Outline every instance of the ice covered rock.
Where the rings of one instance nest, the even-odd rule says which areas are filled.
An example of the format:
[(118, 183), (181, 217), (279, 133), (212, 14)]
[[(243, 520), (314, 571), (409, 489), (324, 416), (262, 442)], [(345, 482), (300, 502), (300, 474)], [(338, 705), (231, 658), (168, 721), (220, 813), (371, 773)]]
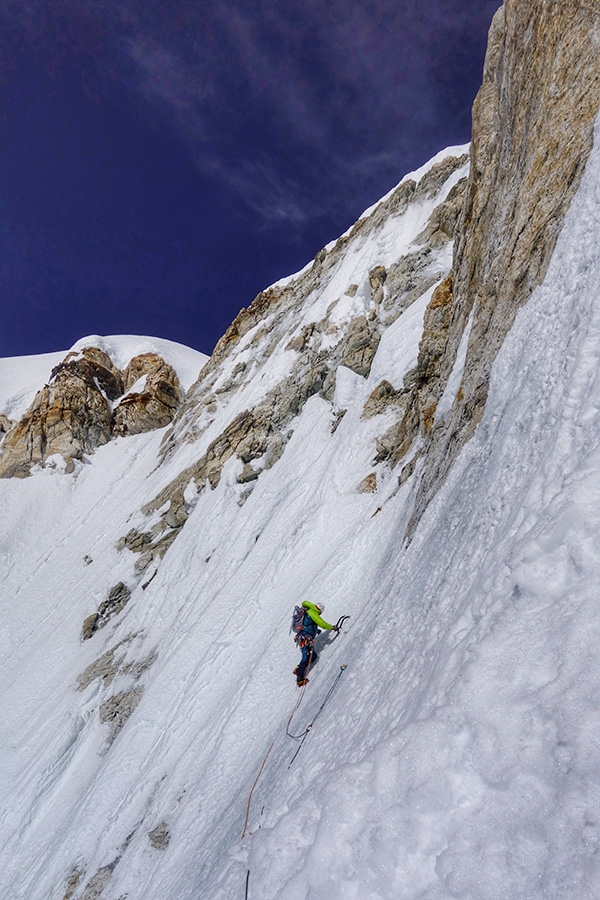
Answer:
[(141, 685), (128, 691), (124, 691), (111, 697), (100, 706), (99, 712), (99, 716), (101, 723), (108, 724), (110, 729), (109, 738), (109, 743), (113, 742), (118, 734), (134, 711), (141, 700), (144, 692), (144, 686)]
[(63, 900), (71, 900), (81, 880), (85, 873), (80, 868), (76, 867), (70, 875), (67, 880), (65, 891), (63, 898)]

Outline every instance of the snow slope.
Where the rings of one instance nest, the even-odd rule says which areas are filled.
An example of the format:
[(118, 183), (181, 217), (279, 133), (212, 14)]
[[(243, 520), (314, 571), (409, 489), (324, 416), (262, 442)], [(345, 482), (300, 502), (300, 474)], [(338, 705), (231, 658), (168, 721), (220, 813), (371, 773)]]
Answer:
[(29, 406), (38, 390), (49, 381), (52, 370), (64, 357), (68, 351), (63, 352), (59, 351), (36, 356), (14, 357), (0, 359), (0, 410), (10, 418), (15, 420), (21, 416)]
[[(315, 395), (305, 404), (279, 462), (260, 476), (250, 497), (239, 507), (241, 460), (229, 459), (217, 488), (199, 493), (188, 521), (160, 564), (136, 575), (134, 554), (114, 547), (119, 537), (141, 522), (140, 510), (198, 451), (184, 442), (163, 467), (155, 466), (163, 431), (111, 441), (69, 477), (47, 468), (24, 480), (1, 481), (0, 563), (4, 577), (0, 688), (0, 896), (18, 900), (123, 900), (237, 900), (248, 890), (249, 900), (501, 900), (592, 900), (600, 895), (600, 675), (595, 664), (600, 626), (598, 530), (600, 482), (600, 309), (596, 297), (600, 274), (600, 151), (597, 142), (545, 279), (518, 318), (495, 363), (484, 419), (421, 521), (409, 547), (403, 541), (418, 472), (398, 489), (397, 473), (377, 467), (377, 493), (357, 493), (356, 487), (370, 470), (381, 417), (361, 419), (363, 404), (383, 376), (398, 384), (415, 359), (425, 300), (418, 301), (384, 333), (368, 379), (340, 369), (333, 406)], [(322, 635), (322, 652), (304, 693), (298, 694), (291, 672), (298, 656), (288, 632), (292, 606), (306, 597), (326, 600), (325, 618), (351, 615), (349, 628), (332, 642)], [(119, 580), (132, 587), (132, 601), (100, 632), (82, 643), (81, 624)], [(138, 706), (112, 744), (98, 710), (112, 697), (137, 691)], [(114, 662), (112, 676), (76, 678), (106, 652)], [(356, 276), (357, 256), (350, 253), (337, 275), (342, 290)], [(363, 268), (377, 264), (377, 236), (360, 250)], [(155, 850), (148, 835), (164, 823), (169, 846)], [(314, 721), (301, 747), (285, 733), (291, 713), (291, 732), (299, 735)], [(254, 383), (245, 388), (246, 398), (265, 391)], [(333, 431), (336, 407), (348, 410)], [(283, 354), (268, 365), (284, 367)]]

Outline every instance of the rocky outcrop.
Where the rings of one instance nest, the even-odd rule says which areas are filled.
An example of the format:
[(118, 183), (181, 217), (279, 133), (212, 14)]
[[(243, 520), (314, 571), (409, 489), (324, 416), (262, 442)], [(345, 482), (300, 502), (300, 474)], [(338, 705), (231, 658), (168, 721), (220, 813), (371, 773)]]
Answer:
[(123, 582), (119, 582), (110, 589), (107, 599), (100, 604), (97, 612), (92, 614), (84, 620), (83, 627), (83, 640), (91, 638), (96, 631), (104, 627), (112, 617), (116, 615), (124, 608), (131, 598), (131, 591)]
[(125, 663), (127, 650), (139, 635), (135, 633), (129, 635), (116, 644), (88, 666), (77, 678), (78, 690), (83, 691), (97, 679), (102, 679), (104, 687), (108, 687), (117, 675), (131, 675), (136, 682), (141, 676), (158, 659), (155, 649), (148, 655), (132, 663)]
[[(66, 471), (73, 471), (73, 460), (79, 460), (117, 435), (132, 434), (163, 427), (171, 422), (181, 401), (181, 392), (176, 372), (159, 356), (150, 352), (133, 358), (123, 373), (116, 368), (107, 353), (91, 346), (78, 353), (72, 352), (52, 371), (49, 384), (39, 391), (29, 409), (17, 424), (10, 423), (5, 416), (0, 417), (0, 431), (6, 431), (0, 452), (0, 477), (26, 477), (34, 465), (44, 462), (57, 453), (67, 462)], [(129, 390), (144, 378), (143, 390)], [(121, 397), (121, 401), (113, 412), (113, 403)]]
[(377, 491), (377, 476), (374, 472), (367, 475), (359, 484), (356, 489), (358, 493), (373, 493)]
[(15, 423), (11, 420), (4, 414), (0, 414), (0, 435), (5, 433), (9, 431), (13, 427)]
[[(468, 164), (468, 155), (450, 156), (432, 166), (419, 181), (406, 179), (380, 203), (357, 221), (353, 227), (333, 244), (319, 251), (311, 265), (283, 285), (275, 285), (258, 295), (248, 309), (242, 309), (215, 349), (174, 420), (173, 427), (163, 443), (163, 456), (168, 457), (181, 440), (197, 440), (212, 425), (223, 392), (239, 389), (272, 354), (281, 341), (285, 341), (284, 346), (303, 355), (302, 372), (325, 361), (332, 372), (341, 362), (340, 355), (332, 346), (342, 349), (344, 340), (348, 341), (347, 362), (342, 363), (360, 374), (368, 374), (383, 329), (449, 271), (445, 256), (440, 262), (440, 249), (452, 240), (452, 230), (459, 212), (466, 181), (461, 179), (440, 202), (446, 212), (440, 212), (437, 226), (418, 236), (420, 249), (401, 257), (387, 270), (382, 266), (375, 266), (369, 276), (371, 292), (368, 313), (342, 325), (330, 323), (331, 315), (339, 299), (333, 301), (322, 321), (303, 324), (296, 333), (290, 334), (290, 326), (295, 317), (302, 318), (302, 311), (310, 300), (322, 292), (353, 242), (362, 240), (385, 225), (390, 218), (402, 216), (412, 204), (433, 198), (443, 190), (448, 180)], [(253, 347), (254, 366), (248, 366), (245, 360), (237, 362), (239, 377), (215, 390), (220, 370), (246, 345)], [(345, 287), (344, 296), (355, 297), (360, 286), (353, 282)], [(322, 342), (338, 332), (338, 341), (327, 340), (327, 351), (319, 356)]]
[[(474, 105), (471, 168), (455, 247), (452, 279), (433, 297), (436, 308), (426, 324), (419, 357), (418, 413), (423, 434), (430, 432), (421, 481), (409, 532), (413, 530), (429, 501), (444, 480), (454, 459), (481, 419), (486, 403), (491, 367), (517, 313), (543, 279), (572, 198), (578, 186), (592, 146), (594, 122), (600, 106), (600, 21), (596, 6), (572, 0), (532, 0), (528, 3), (506, 0), (492, 24), (482, 86)], [(454, 364), (461, 335), (472, 312), (473, 320), (462, 382), (449, 415), (431, 429), (436, 408)]]
[[(295, 421), (310, 398), (317, 395), (332, 405), (339, 366), (368, 378), (384, 329), (448, 272), (450, 254), (446, 247), (451, 241), (467, 180), (454, 174), (464, 170), (468, 157), (449, 157), (431, 167), (418, 182), (408, 179), (336, 243), (317, 254), (311, 267), (283, 286), (278, 285), (259, 295), (249, 309), (240, 312), (188, 394), (162, 444), (163, 462), (182, 444), (204, 440), (217, 416), (223, 420), (223, 406), (247, 385), (261, 382), (260, 373), (275, 350), (288, 353), (288, 373), (259, 400), (252, 389), (253, 405), (234, 415), (226, 427), (203, 448), (196, 461), (173, 479), (141, 512), (148, 517), (160, 516), (150, 527), (133, 529), (116, 544), (139, 555), (134, 568), (140, 573), (165, 552), (180, 532), (201, 492), (218, 486), (224, 465), (234, 456), (242, 463), (235, 477), (240, 487), (238, 504), (246, 502), (262, 472), (272, 467), (283, 453)], [(319, 314), (323, 317), (307, 322), (305, 309), (319, 298), (355, 238), (359, 244), (389, 221), (389, 217), (403, 215), (411, 203), (434, 199), (444, 189), (438, 216), (432, 217), (418, 236), (416, 248), (386, 267), (381, 264), (364, 273), (362, 288), (356, 283), (346, 284)], [(365, 408), (365, 419), (393, 404), (399, 419), (377, 447), (377, 462), (386, 459), (395, 464), (411, 444), (418, 429), (416, 379), (413, 373), (404, 388), (396, 392), (389, 384), (382, 385)], [(333, 432), (345, 411), (332, 408)], [(373, 491), (377, 481), (370, 477), (360, 490)], [(444, 187), (453, 175), (454, 184)], [(190, 486), (192, 499), (185, 500)]]
[(158, 826), (148, 833), (148, 837), (152, 848), (156, 850), (163, 851), (167, 849), (170, 841), (170, 836), (168, 824), (163, 821)]
[[(111, 880), (113, 874), (136, 833), (137, 826), (127, 836), (120, 846), (116, 856), (107, 864), (98, 869), (88, 882), (78, 900), (98, 900), (103, 895)], [(79, 884), (86, 874), (84, 869), (77, 867), (69, 877), (67, 884), (67, 890), (62, 900), (70, 900), (74, 895)], [(126, 895), (121, 895), (118, 900), (125, 900)]]
[(363, 418), (368, 419), (385, 412), (390, 406), (397, 405), (400, 401), (403, 393), (394, 389), (390, 382), (384, 379), (378, 384), (369, 397), (364, 406), (362, 414)]
[[(402, 467), (400, 485), (413, 474), (417, 458), (423, 460), (409, 537), (428, 503), (443, 482), (453, 462), (483, 416), (492, 365), (518, 311), (544, 277), (570, 203), (580, 181), (592, 145), (594, 122), (600, 106), (600, 20), (591, 6), (569, 1), (536, 0), (528, 4), (507, 0), (493, 20), (482, 86), (474, 107), (470, 174), (451, 189), (445, 202), (437, 206), (415, 243), (425, 245), (383, 272), (380, 266), (369, 273), (381, 323), (389, 325), (413, 290), (418, 295), (440, 279), (427, 260), (456, 233), (452, 271), (436, 287), (426, 313), (416, 368), (406, 375), (400, 391), (383, 381), (368, 399), (363, 412), (365, 419), (394, 407), (397, 419), (377, 441), (376, 463), (386, 460), (393, 466), (403, 462), (417, 439), (425, 442), (418, 455)], [(436, 420), (438, 404), (454, 366), (460, 342), (470, 317), (472, 324), (462, 379), (449, 414)]]
[(117, 859), (110, 864), (103, 867), (98, 871), (86, 886), (85, 890), (81, 896), (81, 900), (98, 900), (108, 885), (118, 861)]
[(436, 248), (449, 241), (453, 240), (464, 203), (464, 199), (468, 182), (467, 178), (463, 178), (451, 189), (445, 201), (437, 206), (432, 213), (426, 226), (415, 240), (415, 244), (426, 245)]
[(68, 878), (65, 888), (65, 892), (63, 896), (63, 900), (71, 900), (84, 874), (83, 869), (75, 868)]
[(380, 340), (380, 334), (375, 324), (368, 321), (366, 317), (362, 316), (355, 319), (351, 324), (339, 348), (339, 364), (347, 367), (363, 377), (367, 377)]
[[(437, 286), (424, 318), (423, 336), (420, 345), (416, 370), (415, 389), (421, 428), (424, 437), (428, 434), (433, 424), (441, 383), (445, 382), (448, 351), (449, 334), (453, 311), (453, 274), (452, 272)], [(455, 356), (455, 347), (451, 356)]]
[(122, 692), (109, 698), (100, 707), (99, 712), (99, 716), (101, 723), (109, 725), (109, 744), (113, 743), (118, 734), (141, 701), (144, 691), (144, 686), (141, 685), (129, 691)]
[(106, 354), (95, 348), (88, 348), (80, 354), (71, 354), (53, 370), (50, 383), (39, 392), (27, 413), (5, 436), (0, 457), (0, 477), (27, 476), (31, 467), (54, 454), (61, 454), (65, 460), (79, 459), (111, 438), (111, 419), (110, 400), (116, 399), (122, 391), (122, 378)]
[(97, 678), (102, 679), (104, 686), (108, 686), (119, 671), (125, 657), (125, 649), (117, 658), (117, 650), (128, 645), (132, 638), (128, 638), (113, 647), (88, 666), (77, 678), (78, 689), (83, 690)]
[[(115, 436), (141, 433), (163, 427), (171, 422), (181, 401), (181, 391), (178, 377), (174, 369), (155, 353), (145, 353), (132, 359), (123, 373), (124, 388), (127, 392), (115, 408), (113, 414), (113, 432)], [(139, 384), (139, 389), (135, 390), (135, 384)]]
[(100, 721), (109, 726), (108, 744), (112, 743), (141, 700), (144, 692), (144, 685), (139, 683), (140, 678), (154, 663), (159, 658), (155, 649), (145, 656), (131, 662), (124, 662), (136, 639), (143, 640), (143, 636), (135, 633), (129, 635), (116, 644), (88, 666), (77, 678), (78, 691), (83, 691), (97, 680), (101, 680), (103, 689), (108, 687), (118, 675), (122, 684), (124, 678), (130, 681), (129, 689), (122, 690), (103, 700), (98, 709)]

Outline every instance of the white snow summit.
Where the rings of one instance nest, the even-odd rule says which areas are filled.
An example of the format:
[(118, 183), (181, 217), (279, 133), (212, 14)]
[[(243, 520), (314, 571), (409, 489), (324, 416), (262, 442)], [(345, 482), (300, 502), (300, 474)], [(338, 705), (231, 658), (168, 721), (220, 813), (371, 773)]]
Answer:
[[(448, 149), (407, 178), (301, 272), (265, 290), (233, 322), (210, 358), (165, 340), (119, 336), (85, 338), (67, 353), (0, 361), (0, 567), (3, 589), (0, 646), (0, 898), (17, 900), (596, 900), (600, 895), (600, 308), (600, 21), (593, 3), (507, 0), (492, 24), (482, 87), (474, 106), (472, 144)], [(318, 636), (319, 659), (302, 690), (291, 673), (300, 658), (288, 629), (294, 604), (325, 601), (325, 620), (350, 616), (340, 634)]]

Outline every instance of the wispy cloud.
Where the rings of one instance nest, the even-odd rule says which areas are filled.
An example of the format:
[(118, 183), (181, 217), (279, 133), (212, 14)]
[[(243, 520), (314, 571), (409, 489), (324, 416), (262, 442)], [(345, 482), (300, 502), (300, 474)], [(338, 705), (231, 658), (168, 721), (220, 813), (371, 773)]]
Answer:
[[(423, 160), (436, 146), (440, 118), (448, 114), (440, 101), (440, 72), (453, 70), (451, 56), (445, 56), (444, 36), (456, 44), (469, 30), (485, 30), (497, 2), (470, 5), (467, 12), (460, 0), (427, 0), (427, 3), (404, 3), (397, 0), (0, 0), (0, 12), (20, 19), (30, 28), (48, 29), (49, 16), (78, 21), (92, 17), (107, 33), (104, 62), (146, 109), (178, 134), (205, 177), (216, 178), (268, 224), (280, 225), (283, 221), (298, 228), (331, 210), (343, 211), (350, 198), (366, 205), (403, 175), (403, 169)], [(422, 160), (414, 160), (415, 144), (423, 144)]]
[(195, 67), (190, 69), (176, 51), (158, 42), (152, 35), (137, 35), (126, 42), (128, 53), (135, 66), (135, 87), (150, 101), (162, 107), (167, 116), (173, 119), (180, 129), (195, 142), (199, 141), (204, 143), (209, 139), (202, 111), (211, 98), (211, 91)]
[(222, 174), (222, 179), (238, 196), (243, 198), (245, 204), (261, 217), (263, 227), (291, 226), (293, 228), (302, 228), (317, 219), (325, 217), (329, 211), (328, 195), (319, 195), (317, 191), (307, 192), (303, 183), (282, 169), (277, 159), (258, 159), (254, 158), (240, 161), (226, 167)]
[[(214, 4), (209, 14), (197, 15), (188, 8), (186, 33), (168, 27), (166, 22), (136, 20), (136, 33), (125, 46), (136, 67), (136, 89), (168, 118), (189, 143), (196, 162), (205, 173), (218, 177), (267, 223), (300, 225), (344, 205), (349, 191), (363, 190), (384, 177), (389, 187), (402, 174), (398, 157), (404, 141), (399, 128), (409, 101), (408, 86), (417, 87), (421, 104), (427, 105), (426, 61), (408, 43), (400, 54), (397, 43), (415, 17), (411, 14), (402, 21), (395, 4), (385, 0), (372, 2), (371, 14), (359, 5), (352, 9), (337, 0), (325, 8), (311, 0), (284, 5), (264, 0), (248, 12), (248, 4), (231, 1)], [(327, 195), (321, 189), (326, 173)], [(390, 33), (390, 22), (397, 34), (394, 39)]]

